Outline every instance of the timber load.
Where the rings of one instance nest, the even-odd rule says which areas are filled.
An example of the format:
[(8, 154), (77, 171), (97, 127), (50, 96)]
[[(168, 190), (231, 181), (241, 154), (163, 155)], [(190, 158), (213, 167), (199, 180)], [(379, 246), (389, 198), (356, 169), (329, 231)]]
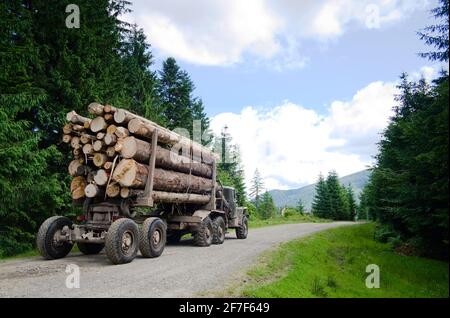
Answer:
[[(92, 103), (88, 106), (89, 117), (85, 117), (72, 111), (66, 115), (67, 124), (64, 124), (62, 141), (70, 146), (73, 159), (68, 166), (68, 172), (73, 179), (70, 186), (72, 198), (77, 201), (87, 198), (95, 198), (101, 201), (109, 198), (120, 199), (142, 199), (146, 194), (153, 202), (204, 204), (209, 203), (215, 186), (215, 161), (218, 156), (206, 147), (127, 110), (108, 105)], [(151, 192), (147, 189), (150, 182)]]

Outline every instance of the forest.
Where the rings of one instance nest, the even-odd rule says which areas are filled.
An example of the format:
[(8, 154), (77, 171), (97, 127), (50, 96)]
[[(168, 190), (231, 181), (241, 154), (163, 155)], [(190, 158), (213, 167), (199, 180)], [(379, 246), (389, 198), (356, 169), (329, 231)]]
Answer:
[[(154, 61), (150, 43), (141, 28), (121, 20), (122, 16), (130, 10), (130, 2), (123, 0), (76, 1), (81, 13), (78, 28), (69, 28), (66, 24), (69, 13), (65, 11), (71, 1), (23, 1), (16, 0), (0, 2), (0, 162), (0, 257), (17, 254), (32, 249), (36, 232), (40, 224), (51, 215), (75, 216), (79, 211), (73, 207), (69, 189), (70, 179), (67, 174), (67, 165), (70, 160), (66, 146), (61, 140), (61, 128), (65, 121), (65, 114), (72, 110), (85, 115), (87, 105), (94, 101), (127, 109), (170, 129), (185, 128), (192, 134), (194, 120), (200, 121), (203, 132), (209, 132), (209, 120), (205, 113), (202, 100), (195, 95), (195, 86), (188, 73), (180, 68), (175, 59), (169, 57), (164, 61), (160, 70), (153, 71)], [(225, 160), (219, 167), (219, 177), (224, 184), (236, 186), (241, 204), (245, 197), (242, 169), (237, 161)], [(233, 159), (237, 152), (225, 130), (223, 135), (211, 138), (210, 145), (225, 149)]]

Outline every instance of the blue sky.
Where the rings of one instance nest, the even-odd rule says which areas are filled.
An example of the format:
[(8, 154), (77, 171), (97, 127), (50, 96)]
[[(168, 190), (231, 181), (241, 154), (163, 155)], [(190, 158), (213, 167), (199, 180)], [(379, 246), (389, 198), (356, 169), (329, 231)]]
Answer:
[[(183, 69), (187, 70), (197, 87), (195, 94), (202, 98), (213, 129), (217, 134), (225, 124), (240, 149), (247, 182), (257, 167), (264, 177), (267, 189), (299, 187), (314, 182), (318, 174), (336, 170), (341, 176), (361, 170), (372, 164), (380, 134), (387, 124), (394, 101), (396, 80), (402, 72), (409, 72), (414, 79), (423, 76), (429, 79), (435, 77), (440, 67), (449, 67), (428, 62), (415, 54), (428, 50), (417, 37), (416, 31), (433, 22), (429, 10), (437, 5), (437, 1), (389, 0), (195, 0), (140, 1), (133, 2), (134, 12), (125, 18), (129, 21), (137, 23), (146, 33), (156, 60), (155, 69), (160, 68), (162, 60), (170, 56), (175, 57)], [(287, 136), (289, 140), (279, 141)]]

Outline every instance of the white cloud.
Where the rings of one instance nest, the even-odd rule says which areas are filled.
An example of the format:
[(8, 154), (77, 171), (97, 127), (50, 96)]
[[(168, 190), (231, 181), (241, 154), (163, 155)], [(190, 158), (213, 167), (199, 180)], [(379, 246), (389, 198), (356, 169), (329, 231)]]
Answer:
[(297, 68), (303, 68), (309, 58), (302, 53), (300, 43), (302, 39), (307, 38), (325, 41), (339, 37), (350, 27), (359, 26), (370, 28), (381, 27), (401, 19), (417, 8), (426, 6), (429, 1), (393, 0), (232, 0), (197, 0), (193, 1), (179, 0), (135, 0), (133, 4), (133, 14), (124, 17), (127, 21), (136, 23), (144, 29), (152, 45), (164, 55), (178, 58), (191, 63), (205, 65), (231, 65), (242, 61), (245, 56), (250, 56), (252, 60), (269, 62), (266, 64), (277, 70)]
[(225, 65), (239, 62), (244, 51), (263, 58), (270, 58), (280, 49), (274, 35), (280, 27), (281, 21), (269, 11), (264, 1), (254, 0), (237, 1), (233, 0), (217, 0), (213, 1), (205, 0), (188, 1), (182, 0), (163, 1), (149, 0), (144, 3), (140, 1), (135, 1), (133, 15), (139, 26), (143, 27), (153, 45), (167, 55), (173, 56), (195, 64), (214, 65)]
[(341, 175), (345, 175), (364, 169), (371, 161), (371, 157), (376, 151), (375, 143), (379, 138), (379, 133), (387, 124), (391, 108), (394, 104), (394, 84), (389, 83), (375, 82), (362, 89), (348, 102), (336, 101), (332, 103), (326, 116), (321, 116), (315, 111), (287, 101), (272, 109), (266, 110), (253, 107), (245, 107), (240, 114), (226, 113), (219, 114), (212, 119), (211, 124), (215, 133), (219, 133), (223, 126), (227, 125), (229, 133), (239, 145), (246, 174), (246, 181), (249, 182), (255, 169), (258, 168), (265, 179), (267, 189), (280, 188), (287, 188), (315, 182), (319, 173), (326, 173), (334, 168)]

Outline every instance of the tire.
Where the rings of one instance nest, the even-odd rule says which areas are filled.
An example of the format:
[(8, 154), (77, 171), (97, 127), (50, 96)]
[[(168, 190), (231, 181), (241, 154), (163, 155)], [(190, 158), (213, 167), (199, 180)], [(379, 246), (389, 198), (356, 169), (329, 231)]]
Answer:
[(248, 220), (246, 216), (243, 216), (242, 223), (237, 229), (236, 227), (236, 237), (239, 239), (246, 239), (248, 235)]
[(179, 243), (181, 239), (184, 234), (185, 233), (178, 232), (174, 232), (166, 237), (166, 242), (170, 244), (175, 244)]
[(140, 242), (139, 248), (143, 257), (151, 258), (158, 257), (163, 253), (165, 247), (166, 241), (166, 226), (164, 222), (159, 218), (154, 217), (150, 217), (145, 220), (140, 231)]
[(105, 244), (88, 243), (78, 242), (77, 241), (77, 245), (79, 249), (83, 254), (88, 255), (92, 255), (100, 253), (103, 249), (105, 245)]
[(37, 235), (36, 242), (37, 247), (40, 253), (44, 258), (49, 260), (63, 258), (72, 250), (73, 244), (68, 242), (62, 242), (58, 243), (54, 241), (54, 237), (57, 232), (62, 230), (64, 226), (72, 227), (73, 223), (68, 218), (61, 216), (53, 216), (44, 221), (40, 227)]
[(207, 247), (211, 245), (212, 244), (213, 234), (213, 224), (210, 218), (211, 217), (207, 217), (202, 220), (202, 221), (199, 226), (197, 231), (194, 234), (194, 244), (197, 246), (203, 247)]
[(123, 264), (131, 262), (136, 257), (139, 246), (139, 229), (136, 223), (130, 219), (124, 218), (120, 218), (112, 223), (107, 233), (105, 243), (105, 250), (108, 257), (113, 264)]
[(226, 229), (225, 222), (223, 217), (220, 216), (213, 219), (213, 238), (212, 243), (215, 244), (221, 244), (225, 241), (225, 237)]

